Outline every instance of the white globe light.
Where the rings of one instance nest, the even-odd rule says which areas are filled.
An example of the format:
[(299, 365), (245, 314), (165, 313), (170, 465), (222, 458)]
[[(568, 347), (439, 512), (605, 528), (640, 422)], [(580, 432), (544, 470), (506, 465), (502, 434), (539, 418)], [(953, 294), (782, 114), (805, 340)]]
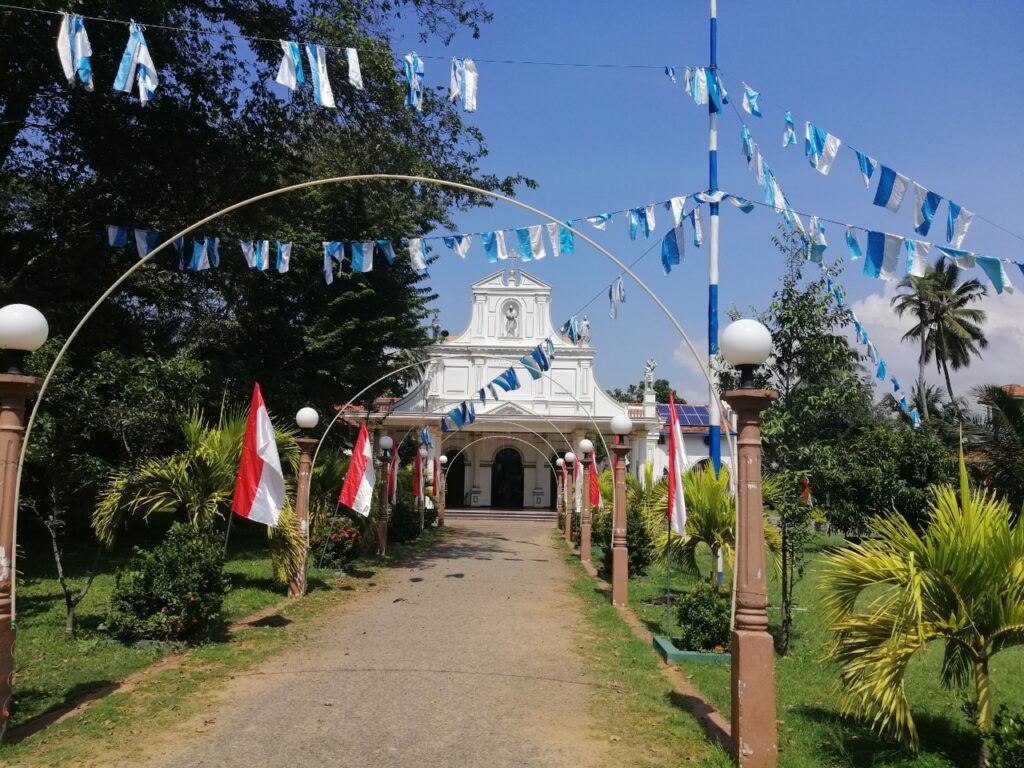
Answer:
[(572, 466), (576, 460), (576, 455), (572, 452), (566, 452), (564, 456), (564, 460), (566, 465)]
[(556, 464), (559, 468), (560, 467), (564, 466), (564, 459), (560, 457), (559, 456), (556, 460)]
[(579, 441), (578, 448), (582, 454), (588, 454), (594, 451), (594, 445), (592, 441), (586, 438), (584, 438)]
[(296, 413), (295, 420), (297, 425), (303, 429), (313, 429), (318, 423), (319, 419), (319, 415), (317, 411), (311, 407), (303, 407)]
[(427, 457), (428, 453), (426, 446), (421, 446), (419, 449), (419, 453), (420, 457), (425, 459)]
[(622, 436), (627, 435), (631, 432), (633, 427), (631, 419), (626, 414), (616, 414), (611, 420), (611, 430), (614, 434)]
[(385, 451), (389, 451), (393, 448), (394, 442), (393, 438), (389, 435), (385, 435), (380, 438), (380, 448)]
[(10, 304), (0, 308), (0, 349), (9, 349), (19, 351), (30, 352), (34, 351), (44, 344), (48, 337), (48, 324), (44, 316), (36, 309), (26, 304)]
[(441, 455), (438, 460), (441, 465), (444, 466), (448, 463), (448, 457), (444, 455)]
[(770, 332), (764, 325), (754, 319), (741, 319), (733, 322), (722, 331), (720, 338), (720, 348), (725, 359), (733, 368), (745, 365), (761, 366), (771, 354), (773, 344)]

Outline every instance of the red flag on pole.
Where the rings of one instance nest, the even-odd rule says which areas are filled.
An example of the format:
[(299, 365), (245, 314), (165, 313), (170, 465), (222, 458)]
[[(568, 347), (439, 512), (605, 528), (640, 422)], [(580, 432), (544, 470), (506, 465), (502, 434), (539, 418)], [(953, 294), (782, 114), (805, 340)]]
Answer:
[(372, 459), (372, 446), (364, 423), (360, 429), (340, 496), (338, 501), (364, 517), (368, 516), (371, 510), (373, 489), (375, 482), (375, 475)]
[(258, 382), (254, 387), (232, 502), (232, 509), (236, 514), (272, 527), (276, 527), (285, 498), (284, 480), (277, 449), (275, 431), (262, 397)]
[(685, 451), (673, 395), (670, 390), (670, 397), (669, 410), (670, 414), (669, 431), (669, 476), (667, 508), (670, 528), (676, 535), (685, 536), (686, 514), (685, 498), (682, 480), (682, 474), (685, 469), (686, 460)]
[(398, 451), (397, 446), (395, 446), (389, 463), (388, 478), (388, 498), (390, 504), (396, 504), (397, 494)]
[(596, 468), (596, 462), (591, 461), (589, 470), (590, 484), (590, 501), (591, 507), (603, 508), (603, 499), (600, 490), (598, 480), (598, 474)]
[(806, 476), (803, 480), (803, 486), (802, 499), (804, 503), (810, 505), (811, 503), (811, 492), (809, 480)]

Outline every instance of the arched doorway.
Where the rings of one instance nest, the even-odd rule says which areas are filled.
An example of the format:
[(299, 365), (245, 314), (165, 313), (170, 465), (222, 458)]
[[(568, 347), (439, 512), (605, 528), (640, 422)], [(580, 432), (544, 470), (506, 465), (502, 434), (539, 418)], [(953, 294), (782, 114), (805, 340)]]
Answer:
[(501, 509), (522, 509), (524, 500), (524, 471), (522, 455), (514, 448), (501, 448), (495, 456), (491, 468), (491, 507)]
[(465, 469), (464, 454), (450, 451), (449, 462), (445, 479), (445, 507), (458, 509), (466, 506), (465, 489)]
[[(559, 484), (561, 477), (556, 471), (551, 471), (550, 481), (549, 502), (549, 508), (553, 510), (557, 508)], [(557, 462), (560, 457), (556, 454), (550, 458), (550, 464), (557, 468)]]

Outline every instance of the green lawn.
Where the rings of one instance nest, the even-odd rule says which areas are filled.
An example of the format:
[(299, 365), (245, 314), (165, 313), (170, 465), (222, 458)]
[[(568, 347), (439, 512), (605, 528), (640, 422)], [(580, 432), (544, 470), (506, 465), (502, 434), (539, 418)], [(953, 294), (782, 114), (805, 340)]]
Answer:
[[(174, 651), (171, 646), (129, 647), (111, 639), (100, 629), (105, 617), (116, 571), (126, 566), (131, 554), (128, 545), (101, 557), (100, 570), (87, 597), (78, 608), (77, 637), (71, 641), (64, 638), (65, 607), (47, 542), (31, 541), (19, 562), (20, 574), (17, 598), (17, 673), (11, 724), (12, 728), (114, 682)], [(285, 598), (285, 588), (274, 580), (268, 550), (255, 531), (242, 531), (241, 535), (234, 532), (225, 568), (231, 586), (224, 603), (225, 618), (231, 623)], [(93, 551), (68, 551), (64, 567), (73, 583), (79, 584), (92, 562)], [(322, 585), (332, 572), (313, 569), (310, 573), (311, 586)], [(145, 546), (158, 542), (161, 531), (146, 531), (137, 544)]]
[[(878, 739), (868, 727), (838, 716), (836, 709), (837, 666), (823, 660), (827, 637), (818, 609), (817, 582), (817, 552), (809, 558), (806, 574), (795, 590), (795, 638), (790, 655), (777, 660), (776, 667), (781, 767), (786, 768), (815, 768), (880, 766), (890, 768), (944, 768), (973, 766), (977, 764), (978, 739), (961, 707), (967, 692), (943, 690), (938, 679), (943, 647), (933, 644), (912, 661), (905, 684), (921, 737), (921, 752), (915, 756), (894, 743)], [(1019, 711), (1024, 707), (1024, 649), (1018, 648), (996, 655), (992, 665), (994, 700)], [(630, 606), (655, 633), (664, 634), (665, 606), (649, 602), (665, 595), (665, 570), (655, 567), (646, 577), (630, 580)], [(728, 665), (691, 664), (684, 668), (689, 677), (727, 717), (730, 710), (730, 671)], [(769, 621), (773, 628), (779, 623), (777, 580), (769, 584)], [(672, 578), (673, 591), (687, 590), (694, 580), (676, 574)]]

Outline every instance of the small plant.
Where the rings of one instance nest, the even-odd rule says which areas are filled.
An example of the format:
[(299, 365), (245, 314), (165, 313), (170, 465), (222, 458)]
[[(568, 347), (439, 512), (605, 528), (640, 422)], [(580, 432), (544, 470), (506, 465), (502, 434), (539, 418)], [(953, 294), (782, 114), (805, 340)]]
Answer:
[(988, 732), (983, 734), (983, 739), (989, 751), (989, 768), (1024, 768), (1024, 711), (1012, 715), (1005, 705), (1001, 705), (995, 717), (993, 728)]
[(206, 638), (221, 624), (221, 609), (225, 592), (222, 557), (218, 535), (212, 525), (199, 528), (175, 522), (161, 544), (149, 551), (136, 550), (136, 559), (132, 570), (117, 574), (111, 599), (107, 626), (109, 631), (122, 642), (130, 643), (140, 640), (156, 640), (194, 643)]
[(403, 543), (416, 539), (420, 533), (420, 519), (414, 505), (400, 498), (398, 502), (391, 510), (388, 525), (388, 542)]
[(681, 628), (679, 636), (673, 643), (681, 649), (693, 651), (724, 652), (729, 651), (731, 607), (728, 593), (717, 591), (705, 583), (699, 582), (692, 592), (682, 597), (678, 604), (678, 617)]
[(361, 537), (352, 520), (347, 517), (339, 517), (326, 520), (317, 525), (310, 535), (310, 544), (311, 552), (315, 553), (318, 563), (331, 568), (341, 568), (353, 560), (358, 553), (361, 545)]
[[(630, 577), (642, 576), (650, 566), (654, 559), (655, 554), (651, 537), (645, 524), (644, 509), (640, 503), (630, 503), (627, 510), (628, 573)], [(606, 574), (610, 574), (612, 570), (612, 547), (604, 544), (602, 569)]]

